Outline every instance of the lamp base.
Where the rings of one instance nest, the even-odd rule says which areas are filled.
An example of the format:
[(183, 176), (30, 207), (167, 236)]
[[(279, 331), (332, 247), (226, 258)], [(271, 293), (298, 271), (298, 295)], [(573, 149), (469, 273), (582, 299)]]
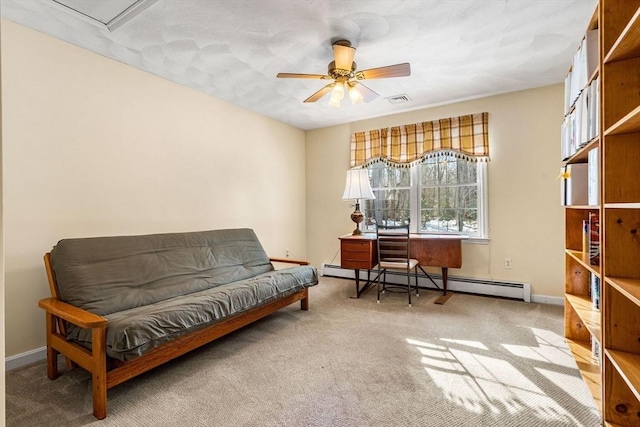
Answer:
[(359, 225), (364, 219), (364, 215), (360, 212), (360, 208), (359, 201), (356, 201), (355, 210), (351, 215), (351, 217), (352, 221), (356, 223), (356, 227), (354, 231), (353, 230), (352, 235), (361, 235), (362, 233), (359, 227)]

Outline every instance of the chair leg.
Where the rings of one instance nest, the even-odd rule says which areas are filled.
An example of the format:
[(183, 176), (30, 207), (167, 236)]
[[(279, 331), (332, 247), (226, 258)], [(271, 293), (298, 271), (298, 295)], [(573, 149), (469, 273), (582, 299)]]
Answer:
[[(379, 305), (380, 301), (380, 277), (382, 273), (382, 271), (380, 271), (378, 272), (377, 283), (377, 302)], [(384, 270), (384, 271), (386, 275), (386, 270)]]
[(414, 270), (415, 275), (416, 289), (416, 297), (419, 297), (418, 277), (418, 275), (417, 266)]
[(387, 270), (385, 268), (383, 271), (382, 289), (382, 293), (385, 293), (386, 287), (386, 274)]
[(409, 307), (412, 307), (411, 298), (411, 275), (409, 270), (407, 270), (407, 287), (408, 301)]

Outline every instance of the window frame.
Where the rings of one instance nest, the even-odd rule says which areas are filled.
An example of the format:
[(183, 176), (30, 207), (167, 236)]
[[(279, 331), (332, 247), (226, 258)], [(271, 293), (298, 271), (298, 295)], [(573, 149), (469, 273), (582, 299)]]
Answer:
[[(421, 192), (420, 169), (421, 163), (413, 165), (409, 168), (410, 185), (409, 188), (409, 199), (410, 231), (411, 233), (439, 235), (457, 235), (468, 237), (468, 241), (476, 243), (488, 243), (489, 239), (488, 214), (488, 171), (487, 162), (470, 162), (475, 164), (477, 168), (477, 181), (478, 193), (477, 213), (478, 231), (474, 233), (440, 231), (434, 232), (419, 230), (421, 214), (420, 203)], [(397, 188), (406, 188), (406, 186), (390, 187), (375, 187), (371, 186), (374, 192), (382, 190), (391, 190)], [(375, 229), (365, 216), (364, 231), (374, 231)], [(454, 184), (452, 185), (441, 185), (441, 187), (457, 187), (465, 184)], [(383, 167), (392, 167), (382, 163), (377, 163)]]

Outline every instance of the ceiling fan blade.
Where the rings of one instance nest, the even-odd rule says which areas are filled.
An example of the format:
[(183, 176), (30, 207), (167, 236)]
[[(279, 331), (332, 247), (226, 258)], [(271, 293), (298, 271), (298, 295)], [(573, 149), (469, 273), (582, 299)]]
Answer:
[(408, 76), (411, 74), (410, 65), (409, 63), (403, 63), (394, 65), (370, 69), (356, 72), (355, 76), (357, 80), (368, 79), (375, 79), (395, 77), (399, 77)]
[(309, 74), (289, 73), (278, 73), (276, 77), (279, 78), (299, 78), (320, 79), (330, 79), (331, 77), (326, 75), (314, 74)]
[(335, 85), (335, 83), (331, 83), (331, 84), (324, 86), (324, 87), (313, 94), (305, 100), (304, 99), (304, 103), (309, 103), (318, 101), (320, 99), (332, 89)]
[(334, 44), (333, 47), (334, 53), (335, 67), (339, 69), (350, 71), (352, 70), (353, 62), (354, 57), (356, 49), (352, 47), (339, 44)]
[(364, 102), (369, 102), (373, 100), (379, 96), (380, 95), (366, 86), (358, 82), (353, 82), (352, 85), (353, 89), (357, 90), (362, 96), (364, 98), (362, 98)]

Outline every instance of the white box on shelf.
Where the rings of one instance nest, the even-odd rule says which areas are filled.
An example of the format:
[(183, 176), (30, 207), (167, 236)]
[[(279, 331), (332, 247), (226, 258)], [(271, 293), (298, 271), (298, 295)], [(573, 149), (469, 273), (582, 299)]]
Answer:
[(587, 31), (585, 38), (585, 42), (583, 45), (586, 49), (584, 57), (585, 61), (586, 75), (586, 79), (589, 79), (593, 74), (598, 66), (598, 41), (599, 33), (598, 29), (597, 29)]
[(589, 151), (588, 156), (588, 187), (587, 185), (588, 193), (588, 205), (592, 206), (596, 206), (600, 204), (600, 188), (599, 157), (599, 149), (597, 147)]
[(562, 204), (566, 206), (575, 205), (588, 205), (588, 163), (577, 163), (575, 164), (570, 164), (565, 166), (563, 172), (562, 186), (561, 187)]

